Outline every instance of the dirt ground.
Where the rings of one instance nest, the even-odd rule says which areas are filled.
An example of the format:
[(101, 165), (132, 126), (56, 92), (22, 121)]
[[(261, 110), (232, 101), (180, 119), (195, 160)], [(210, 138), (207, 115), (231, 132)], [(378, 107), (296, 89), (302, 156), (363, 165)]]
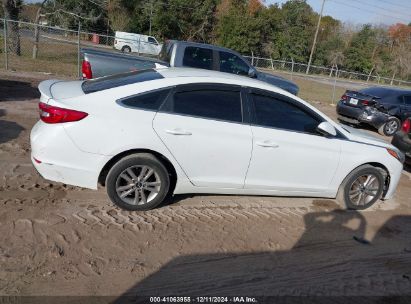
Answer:
[[(44, 180), (36, 173), (30, 161), (29, 131), (38, 118), (36, 85), (48, 75), (11, 73), (0, 75), (0, 295), (200, 295), (204, 296), (229, 295), (411, 295), (411, 174), (404, 170), (394, 199), (376, 204), (369, 210), (361, 212), (340, 211), (334, 200), (324, 199), (241, 196), (188, 195), (175, 197), (168, 205), (149, 212), (127, 212), (119, 209), (109, 202), (103, 189), (96, 191), (77, 188)], [(316, 103), (321, 110), (334, 117), (335, 107)]]

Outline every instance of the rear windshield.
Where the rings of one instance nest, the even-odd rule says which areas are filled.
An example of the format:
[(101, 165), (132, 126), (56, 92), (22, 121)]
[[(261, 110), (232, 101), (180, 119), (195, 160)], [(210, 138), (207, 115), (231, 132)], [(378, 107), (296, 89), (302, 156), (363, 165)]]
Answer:
[(171, 41), (167, 41), (169, 42), (164, 42), (164, 43), (161, 50), (159, 55), (159, 59), (168, 63), (170, 63), (171, 60), (171, 56), (173, 48), (174, 43)]
[(90, 80), (84, 81), (82, 85), (82, 89), (85, 94), (87, 94), (109, 89), (122, 86), (136, 83), (164, 78), (161, 74), (152, 69), (145, 70), (135, 71), (113, 75)]

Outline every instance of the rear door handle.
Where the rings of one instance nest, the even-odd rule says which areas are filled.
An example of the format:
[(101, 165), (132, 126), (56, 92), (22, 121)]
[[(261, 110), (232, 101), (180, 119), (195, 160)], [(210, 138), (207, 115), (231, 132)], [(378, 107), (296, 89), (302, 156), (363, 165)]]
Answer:
[(277, 148), (280, 146), (276, 143), (268, 140), (264, 141), (262, 141), (256, 142), (256, 145), (266, 148)]
[(176, 128), (178, 129), (169, 130), (165, 130), (166, 133), (174, 135), (184, 135), (188, 136), (193, 134), (192, 133), (188, 131), (182, 129)]

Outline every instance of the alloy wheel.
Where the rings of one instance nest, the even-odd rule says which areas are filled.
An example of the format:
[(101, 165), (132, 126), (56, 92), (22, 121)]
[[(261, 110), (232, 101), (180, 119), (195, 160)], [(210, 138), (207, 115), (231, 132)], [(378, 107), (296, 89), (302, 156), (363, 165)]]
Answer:
[(116, 185), (115, 189), (120, 199), (125, 203), (131, 205), (143, 205), (149, 203), (157, 196), (160, 191), (161, 185), (161, 181), (158, 173), (152, 167), (144, 165), (146, 166), (133, 166), (126, 169), (119, 174), (116, 181)]
[(365, 206), (374, 199), (378, 194), (381, 186), (379, 180), (376, 175), (370, 174), (366, 174), (360, 176), (351, 184), (349, 192), (349, 198), (352, 204), (356, 206)]
[(397, 121), (396, 120), (392, 120), (392, 121), (387, 122), (385, 126), (385, 132), (387, 135), (391, 135), (395, 133), (398, 129), (399, 125)]

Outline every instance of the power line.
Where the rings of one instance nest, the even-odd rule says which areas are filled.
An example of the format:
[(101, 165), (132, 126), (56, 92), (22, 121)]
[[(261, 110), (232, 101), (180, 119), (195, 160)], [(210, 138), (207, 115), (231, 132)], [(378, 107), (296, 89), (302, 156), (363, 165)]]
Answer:
[(378, 1), (392, 5), (402, 8), (406, 9), (410, 9), (411, 11), (411, 6), (407, 6), (400, 4), (395, 3), (395, 2), (383, 0), (376, 0)]
[(402, 15), (408, 18), (410, 18), (410, 15), (408, 14), (406, 14), (393, 10), (383, 7), (375, 5), (372, 5), (370, 4), (357, 1), (356, 2), (356, 3), (361, 4), (368, 5), (366, 6), (371, 7), (379, 9), (393, 13)]
[(346, 6), (358, 9), (358, 10), (370, 12), (375, 14), (378, 15), (387, 17), (392, 18), (403, 21), (406, 19), (404, 18), (400, 18), (396, 16), (390, 15), (382, 14), (378, 12), (365, 9), (362, 7), (360, 7), (348, 4), (344, 2), (341, 2), (337, 0), (328, 0), (335, 3)]

